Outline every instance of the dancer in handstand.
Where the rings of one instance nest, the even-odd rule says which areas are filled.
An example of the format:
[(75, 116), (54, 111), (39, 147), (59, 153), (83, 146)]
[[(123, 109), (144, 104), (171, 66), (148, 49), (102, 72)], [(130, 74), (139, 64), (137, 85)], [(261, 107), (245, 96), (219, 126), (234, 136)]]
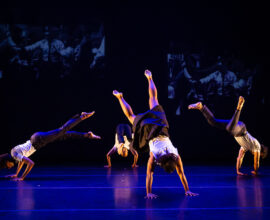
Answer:
[(166, 172), (172, 173), (176, 169), (179, 176), (183, 185), (186, 195), (190, 196), (194, 196), (199, 195), (188, 190), (189, 189), (188, 183), (185, 176), (182, 162), (177, 150), (172, 144), (169, 138), (168, 128), (169, 128), (165, 113), (161, 105), (159, 105), (157, 94), (157, 90), (152, 78), (152, 74), (149, 70), (145, 70), (145, 75), (148, 81), (149, 103), (150, 110), (144, 113), (136, 115), (134, 114), (132, 109), (128, 103), (123, 99), (123, 94), (115, 90), (113, 91), (113, 95), (117, 98), (125, 115), (133, 126), (134, 138), (132, 144), (134, 148), (143, 151), (150, 149), (150, 156), (148, 160), (147, 168), (146, 183), (146, 191), (147, 193), (146, 198), (151, 199), (155, 198), (158, 196), (152, 193), (152, 186), (154, 170), (156, 164), (160, 165)]
[[(73, 131), (68, 131), (82, 121), (92, 116), (95, 112), (94, 111), (90, 113), (82, 112), (81, 115), (77, 114), (63, 125), (63, 126), (57, 129), (46, 132), (37, 132), (32, 135), (30, 139), (25, 144), (18, 145), (11, 149), (11, 152), (6, 154), (0, 155), (0, 168), (6, 168), (10, 169), (14, 166), (14, 162), (18, 162), (17, 170), (15, 174), (7, 176), (7, 177), (11, 178), (16, 181), (24, 180), (34, 166), (34, 162), (30, 159), (28, 157), (32, 155), (36, 151), (40, 149), (48, 144), (57, 140), (65, 140), (70, 138), (75, 139), (87, 138), (92, 139), (101, 139), (100, 137), (94, 134), (90, 131), (86, 133), (79, 132)], [(24, 164), (26, 164), (26, 168), (20, 178), (18, 176)]]
[(231, 120), (216, 119), (211, 111), (207, 107), (200, 102), (188, 105), (188, 109), (196, 109), (201, 111), (203, 115), (211, 126), (226, 130), (233, 136), (240, 146), (240, 148), (237, 159), (236, 167), (236, 171), (238, 175), (246, 175), (239, 171), (240, 169), (246, 152), (249, 151), (254, 155), (254, 171), (250, 171), (253, 175), (257, 175), (258, 173), (260, 158), (261, 156), (264, 160), (268, 153), (268, 147), (265, 146), (259, 143), (258, 140), (251, 136), (247, 129), (245, 125), (242, 121), (239, 121), (241, 111), (243, 107), (244, 102), (245, 102), (244, 98), (240, 95), (238, 102), (236, 110)]
[(132, 137), (133, 135), (131, 129), (131, 127), (127, 124), (118, 124), (116, 128), (115, 141), (115, 143), (112, 149), (106, 154), (108, 165), (104, 166), (108, 168), (111, 167), (111, 156), (117, 152), (120, 156), (125, 157), (129, 156), (128, 155), (128, 151), (129, 149), (134, 157), (134, 161), (132, 165), (132, 168), (134, 168), (138, 167), (137, 162), (138, 158), (138, 154), (136, 150), (131, 146)]

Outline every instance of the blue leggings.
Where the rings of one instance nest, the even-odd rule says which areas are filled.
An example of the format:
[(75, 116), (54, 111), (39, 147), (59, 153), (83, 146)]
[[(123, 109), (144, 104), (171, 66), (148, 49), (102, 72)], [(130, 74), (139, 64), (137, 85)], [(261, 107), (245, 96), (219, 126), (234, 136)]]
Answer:
[(132, 140), (132, 134), (131, 127), (127, 124), (118, 124), (116, 128), (116, 131), (119, 143), (124, 143), (124, 136), (126, 136), (130, 143)]

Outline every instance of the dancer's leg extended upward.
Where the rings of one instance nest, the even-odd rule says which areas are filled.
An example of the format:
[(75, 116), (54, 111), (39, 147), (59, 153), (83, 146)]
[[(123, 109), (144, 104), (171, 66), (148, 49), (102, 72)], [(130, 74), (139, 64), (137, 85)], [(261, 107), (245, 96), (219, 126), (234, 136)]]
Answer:
[(157, 91), (157, 89), (154, 82), (152, 78), (152, 73), (148, 70), (146, 70), (145, 73), (144, 73), (148, 81), (148, 85), (149, 101), (149, 105), (150, 109), (154, 108), (155, 106), (159, 105)]
[(117, 98), (124, 113), (126, 117), (127, 117), (131, 124), (133, 124), (134, 120), (136, 116), (133, 112), (132, 108), (131, 107), (125, 100), (122, 93), (117, 91), (118, 90), (114, 90), (113, 93), (113, 95)]
[[(158, 105), (159, 105), (158, 99), (157, 96), (157, 90), (153, 80), (151, 72), (149, 70), (145, 70), (145, 75), (148, 81), (148, 85), (149, 101), (149, 108), (151, 109)], [(132, 108), (131, 107), (125, 100), (122, 93), (117, 91), (118, 90), (114, 90), (113, 93), (113, 95), (117, 98), (124, 113), (126, 117), (127, 117), (132, 125), (136, 116), (133, 112)]]
[(232, 120), (220, 119), (216, 119), (213, 114), (208, 108), (206, 105), (204, 105), (200, 102), (194, 104), (190, 104), (187, 109), (195, 109), (200, 110), (206, 119), (209, 124), (214, 127), (221, 129), (226, 130), (231, 134), (234, 136), (239, 136), (243, 135), (246, 131), (246, 128), (244, 123), (240, 121), (239, 120), (240, 115), (244, 102), (244, 98), (240, 96), (236, 111), (231, 119)]

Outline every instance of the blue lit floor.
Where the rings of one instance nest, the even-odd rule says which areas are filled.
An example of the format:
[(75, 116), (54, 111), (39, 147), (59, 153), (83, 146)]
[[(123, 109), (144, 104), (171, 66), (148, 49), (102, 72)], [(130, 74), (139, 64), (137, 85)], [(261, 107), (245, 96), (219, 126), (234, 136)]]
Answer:
[(22, 182), (14, 182), (0, 178), (0, 219), (18, 220), (31, 219), (45, 220), (58, 219), (118, 219), (138, 220), (145, 219), (194, 219), (203, 220), (238, 219), (249, 220), (270, 219), (270, 167), (261, 167), (261, 176), (257, 177), (248, 176), (242, 177), (236, 177), (234, 166), (185, 166), (185, 171), (191, 191), (199, 193), (199, 197), (185, 197), (183, 188), (177, 174), (165, 174), (161, 169), (157, 169), (154, 176), (153, 193), (158, 194), (159, 198), (155, 200), (145, 200), (145, 167), (140, 167), (136, 169), (126, 168), (114, 168), (110, 169), (90, 167), (54, 167), (35, 167), (27, 179)]

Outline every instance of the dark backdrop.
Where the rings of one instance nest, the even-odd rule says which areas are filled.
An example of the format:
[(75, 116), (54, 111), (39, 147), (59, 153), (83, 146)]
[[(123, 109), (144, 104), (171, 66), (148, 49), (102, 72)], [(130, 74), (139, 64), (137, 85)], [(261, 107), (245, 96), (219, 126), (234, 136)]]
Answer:
[[(203, 3), (188, 6), (174, 5), (167, 5), (153, 8), (149, 5), (142, 7), (131, 5), (116, 5), (81, 8), (23, 8), (17, 9), (1, 8), (1, 23), (46, 24), (90, 24), (93, 19), (103, 20), (106, 39), (106, 57), (105, 78), (99, 78), (92, 75), (82, 75), (78, 73), (78, 77), (63, 80), (45, 81), (6, 79), (0, 80), (1, 105), (1, 144), (0, 153), (4, 153), (16, 145), (25, 142), (33, 132), (50, 130), (58, 127), (74, 114), (83, 111), (97, 111), (94, 116), (78, 125), (74, 130), (83, 131), (91, 130), (102, 137), (101, 141), (82, 140), (78, 141), (68, 141), (51, 144), (33, 155), (33, 160), (41, 164), (66, 163), (74, 163), (101, 164), (105, 163), (105, 154), (113, 146), (116, 123), (128, 122), (122, 112), (117, 100), (112, 95), (112, 90), (117, 89), (123, 92), (126, 99), (133, 108), (135, 114), (148, 110), (147, 82), (143, 74), (146, 68), (151, 70), (158, 89), (160, 102), (167, 113), (167, 117), (170, 124), (170, 133), (172, 141), (179, 151), (185, 163), (194, 164), (213, 163), (225, 163), (234, 164), (239, 147), (232, 137), (226, 133), (210, 127), (199, 112), (187, 112), (184, 117), (175, 116), (168, 99), (167, 88), (167, 80), (168, 72), (166, 58), (171, 40), (179, 40), (193, 49), (198, 51), (202, 47), (207, 48), (217, 54), (226, 47), (238, 52), (239, 56), (247, 62), (252, 62), (261, 66), (261, 71), (255, 78), (251, 95), (246, 101), (241, 118), (245, 122), (250, 133), (261, 142), (270, 146), (269, 131), (267, 126), (269, 122), (269, 87), (268, 83), (269, 65), (269, 48), (267, 30), (268, 18), (263, 7), (225, 2), (219, 6)], [(233, 105), (227, 106), (220, 100), (215, 106), (217, 117), (222, 118), (232, 117), (238, 97), (231, 97)], [(122, 162), (128, 160), (114, 156)], [(147, 154), (141, 162), (147, 158)], [(248, 160), (252, 159), (247, 155)], [(268, 163), (268, 158), (264, 163)]]

